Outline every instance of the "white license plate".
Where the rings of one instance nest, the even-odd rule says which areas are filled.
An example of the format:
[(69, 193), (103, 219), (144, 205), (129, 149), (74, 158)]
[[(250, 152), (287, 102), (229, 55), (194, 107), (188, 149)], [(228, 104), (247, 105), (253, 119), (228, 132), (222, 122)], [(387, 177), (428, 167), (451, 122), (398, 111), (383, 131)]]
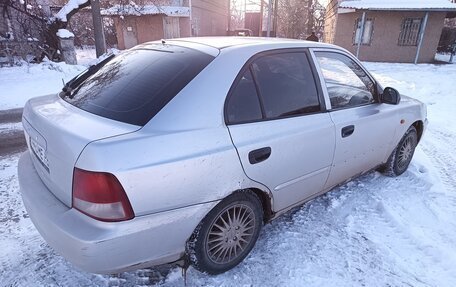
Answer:
[(49, 172), (49, 164), (45, 149), (39, 144), (30, 137), (30, 145), (33, 152), (38, 159), (39, 161), (45, 169)]

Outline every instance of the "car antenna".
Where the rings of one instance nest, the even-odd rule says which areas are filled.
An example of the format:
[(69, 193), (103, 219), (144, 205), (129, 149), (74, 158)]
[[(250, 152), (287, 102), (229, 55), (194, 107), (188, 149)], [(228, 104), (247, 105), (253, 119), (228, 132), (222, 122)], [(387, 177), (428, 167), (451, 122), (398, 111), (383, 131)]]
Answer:
[(62, 77), (62, 82), (64, 87), (66, 85), (64, 79)]

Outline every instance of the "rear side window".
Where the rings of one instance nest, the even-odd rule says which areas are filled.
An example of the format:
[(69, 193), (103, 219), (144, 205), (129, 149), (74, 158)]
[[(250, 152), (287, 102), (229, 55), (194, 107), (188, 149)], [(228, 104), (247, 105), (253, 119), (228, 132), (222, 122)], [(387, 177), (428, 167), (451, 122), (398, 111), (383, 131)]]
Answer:
[(239, 81), (233, 91), (228, 101), (226, 113), (228, 118), (228, 122), (232, 124), (253, 121), (258, 120), (262, 118), (262, 114), (260, 104), (250, 68), (249, 70), (248, 68), (241, 77)]
[(312, 71), (309, 63), (306, 54), (302, 52), (293, 52), (291, 53), (283, 53), (265, 56), (253, 62), (252, 67), (264, 107), (266, 118), (270, 119), (289, 116), (306, 114), (320, 111), (320, 105), (316, 86)]
[(153, 45), (148, 44), (125, 52), (115, 57), (99, 69), (94, 69), (95, 72), (76, 87), (72, 87), (74, 91), (69, 95), (65, 96), (64, 100), (88, 112), (111, 119), (135, 125), (143, 126), (152, 118), (197, 75), (212, 61), (214, 57), (198, 51), (183, 47), (157, 44)]

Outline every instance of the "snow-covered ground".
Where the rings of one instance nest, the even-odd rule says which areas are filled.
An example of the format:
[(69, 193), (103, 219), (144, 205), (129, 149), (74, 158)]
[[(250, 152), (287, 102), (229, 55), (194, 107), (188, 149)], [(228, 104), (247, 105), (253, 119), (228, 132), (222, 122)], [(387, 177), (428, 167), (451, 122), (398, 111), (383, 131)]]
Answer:
[[(218, 276), (207, 276), (190, 268), (187, 274), (187, 286), (456, 286), (456, 176), (456, 155), (454, 151), (456, 144), (456, 117), (454, 111), (456, 104), (456, 64), (449, 65), (366, 63), (368, 68), (384, 86), (391, 86), (406, 94), (427, 103), (430, 123), (408, 171), (396, 178), (386, 177), (376, 172), (371, 172), (312, 201), (265, 226), (254, 249), (245, 261), (233, 270)], [(23, 207), (18, 188), (16, 170), (19, 154), (0, 159), (0, 286), (111, 286), (121, 282), (124, 286), (147, 285), (152, 279), (164, 286), (184, 286), (180, 269), (172, 269), (162, 277), (151, 270), (123, 273), (115, 277), (88, 274), (78, 270), (48, 247), (35, 229)], [(53, 84), (62, 77), (70, 78), (71, 73), (77, 73), (82, 66), (70, 67), (60, 64), (44, 64), (30, 67), (31, 74), (23, 67), (11, 73), (0, 68), (0, 109), (4, 109), (5, 101), (11, 108), (23, 105), (25, 97), (21, 97), (21, 91), (34, 91), (37, 95), (45, 89), (35, 85), (48, 86), (51, 93), (51, 85), (58, 90), (62, 85)], [(57, 65), (61, 70), (49, 68), (49, 65)]]
[(63, 83), (65, 83), (84, 70), (90, 65), (96, 63), (96, 54), (94, 48), (89, 47), (76, 50), (78, 65), (67, 65), (64, 63), (46, 62), (39, 64), (28, 64), (24, 62), (23, 66), (7, 67), (0, 68), (0, 110), (12, 109), (22, 107), (29, 98), (58, 92), (63, 87)]
[(63, 87), (63, 81), (67, 82), (86, 68), (85, 66), (77, 65), (73, 66), (63, 63), (45, 62), (40, 64), (27, 64), (17, 67), (6, 67), (0, 68), (0, 110), (23, 107), (28, 98), (55, 93)]

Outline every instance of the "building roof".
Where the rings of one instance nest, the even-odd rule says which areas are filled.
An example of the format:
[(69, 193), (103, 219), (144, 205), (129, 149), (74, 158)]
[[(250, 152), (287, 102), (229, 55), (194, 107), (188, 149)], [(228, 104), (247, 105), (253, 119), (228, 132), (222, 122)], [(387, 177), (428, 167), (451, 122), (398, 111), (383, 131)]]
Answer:
[(101, 14), (106, 16), (109, 15), (131, 16), (152, 15), (162, 14), (167, 16), (182, 17), (190, 17), (190, 7), (174, 6), (147, 5), (121, 5), (117, 4), (107, 9), (102, 9)]
[(339, 4), (340, 8), (354, 9), (377, 10), (385, 10), (408, 11), (413, 10), (436, 11), (456, 11), (456, 4), (452, 3), (448, 0), (347, 0), (349, 1), (344, 1)]

